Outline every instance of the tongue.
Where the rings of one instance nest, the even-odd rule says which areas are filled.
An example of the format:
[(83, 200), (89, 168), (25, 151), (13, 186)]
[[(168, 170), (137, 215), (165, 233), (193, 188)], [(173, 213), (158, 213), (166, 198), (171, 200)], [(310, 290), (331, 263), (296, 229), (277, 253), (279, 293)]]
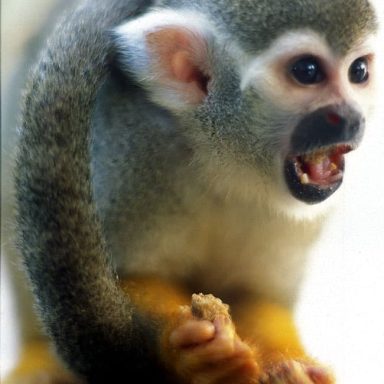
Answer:
[(322, 185), (330, 184), (336, 181), (341, 175), (340, 169), (337, 164), (339, 164), (341, 159), (342, 155), (338, 154), (336, 155), (334, 154), (330, 156), (326, 155), (319, 156), (314, 159), (308, 159), (305, 163), (305, 170), (311, 183)]
[(331, 162), (331, 159), (327, 156), (322, 156), (321, 159), (317, 159), (314, 161), (307, 161), (306, 166), (307, 173), (311, 182), (318, 184), (326, 184), (330, 183), (330, 179), (332, 175), (337, 170), (337, 166)]
[(320, 185), (329, 185), (339, 180), (343, 177), (343, 156), (353, 149), (347, 145), (339, 145), (331, 150), (314, 152), (303, 156), (299, 158), (299, 163), (301, 163), (301, 170), (303, 173), (300, 180), (305, 184), (310, 183)]

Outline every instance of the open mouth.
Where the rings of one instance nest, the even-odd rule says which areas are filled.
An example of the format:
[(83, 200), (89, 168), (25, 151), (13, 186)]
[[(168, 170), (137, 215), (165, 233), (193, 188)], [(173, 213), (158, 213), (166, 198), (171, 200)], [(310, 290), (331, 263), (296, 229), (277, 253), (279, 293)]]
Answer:
[(287, 156), (284, 166), (285, 179), (292, 195), (302, 201), (311, 204), (315, 204), (324, 201), (338, 189), (342, 183), (344, 172), (344, 155), (354, 149), (351, 145), (345, 144), (332, 145), (334, 146), (322, 147), (313, 151), (300, 154), (295, 154)]

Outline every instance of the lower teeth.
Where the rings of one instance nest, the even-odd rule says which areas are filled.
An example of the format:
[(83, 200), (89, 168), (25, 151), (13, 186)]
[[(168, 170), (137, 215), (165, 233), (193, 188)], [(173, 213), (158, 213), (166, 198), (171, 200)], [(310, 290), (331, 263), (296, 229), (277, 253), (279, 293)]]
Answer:
[(300, 177), (300, 182), (303, 184), (309, 184), (310, 180), (309, 181), (309, 177), (307, 173), (303, 173)]

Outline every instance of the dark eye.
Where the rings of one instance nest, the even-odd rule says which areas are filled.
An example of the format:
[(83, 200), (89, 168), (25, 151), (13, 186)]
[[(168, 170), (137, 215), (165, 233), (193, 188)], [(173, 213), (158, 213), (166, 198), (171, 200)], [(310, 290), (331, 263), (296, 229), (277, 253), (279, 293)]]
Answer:
[(349, 79), (351, 83), (359, 84), (367, 81), (369, 77), (368, 64), (367, 58), (363, 57), (355, 60), (352, 64), (349, 69)]
[(325, 76), (318, 59), (312, 56), (307, 56), (300, 59), (293, 63), (290, 71), (295, 80), (300, 83), (304, 85), (308, 85), (315, 84), (319, 83), (324, 80)]

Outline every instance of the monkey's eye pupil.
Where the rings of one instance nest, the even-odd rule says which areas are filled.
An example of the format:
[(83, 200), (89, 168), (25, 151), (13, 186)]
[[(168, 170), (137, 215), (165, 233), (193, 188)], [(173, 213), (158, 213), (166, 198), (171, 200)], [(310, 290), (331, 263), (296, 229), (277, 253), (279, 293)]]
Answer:
[(359, 84), (366, 82), (369, 78), (368, 63), (366, 58), (359, 58), (354, 61), (350, 67), (349, 72), (349, 79), (352, 83)]
[(300, 59), (293, 63), (290, 70), (291, 74), (295, 80), (301, 84), (306, 85), (317, 84), (324, 80), (325, 76), (323, 71), (319, 62), (315, 57), (311, 56), (307, 56)]

